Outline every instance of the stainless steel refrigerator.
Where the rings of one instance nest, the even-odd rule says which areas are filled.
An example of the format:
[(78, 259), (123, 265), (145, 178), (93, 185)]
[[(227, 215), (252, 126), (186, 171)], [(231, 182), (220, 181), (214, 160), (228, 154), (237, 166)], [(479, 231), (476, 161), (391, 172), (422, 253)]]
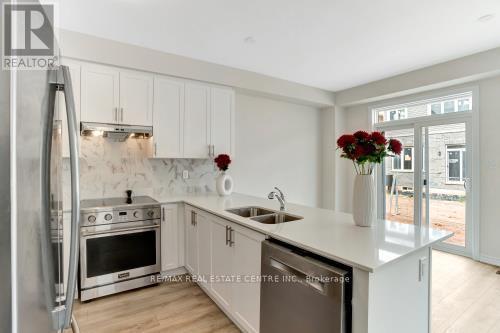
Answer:
[[(75, 294), (78, 262), (79, 192), (78, 133), (70, 75), (67, 67), (61, 66), (46, 70), (25, 70), (13, 71), (1, 70), (0, 77), (0, 265), (0, 332), (38, 333), (57, 332), (72, 325), (72, 308)], [(70, 151), (71, 193), (71, 236), (69, 240), (63, 240), (61, 126), (55, 101), (58, 94), (63, 94), (65, 99), (65, 110), (67, 114)], [(65, 241), (69, 242), (69, 267), (64, 271), (63, 266), (63, 245)]]

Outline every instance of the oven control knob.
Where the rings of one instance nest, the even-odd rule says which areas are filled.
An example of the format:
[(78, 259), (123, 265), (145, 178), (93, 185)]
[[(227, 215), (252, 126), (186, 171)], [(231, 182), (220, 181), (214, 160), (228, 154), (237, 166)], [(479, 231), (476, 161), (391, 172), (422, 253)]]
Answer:
[(148, 217), (152, 218), (154, 216), (154, 212), (155, 211), (151, 210), (147, 212)]
[(139, 218), (140, 216), (139, 215), (139, 211), (135, 211), (134, 210), (133, 215), (135, 218)]
[(92, 215), (91, 214), (88, 218), (88, 221), (91, 223), (95, 223), (96, 221), (96, 216)]
[(112, 215), (108, 213), (109, 214), (106, 214), (104, 218), (105, 218), (106, 221), (110, 221), (112, 219)]

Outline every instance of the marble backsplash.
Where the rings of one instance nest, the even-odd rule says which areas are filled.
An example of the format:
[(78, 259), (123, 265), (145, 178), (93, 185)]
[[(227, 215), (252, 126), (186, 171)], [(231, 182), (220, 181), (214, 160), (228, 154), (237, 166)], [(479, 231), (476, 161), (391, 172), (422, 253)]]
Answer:
[[(211, 192), (215, 191), (215, 178), (217, 174), (216, 168), (211, 160), (185, 159), (152, 159), (150, 139), (129, 139), (123, 142), (114, 141), (103, 137), (82, 137), (80, 149), (80, 195), (82, 199), (125, 196), (125, 191), (129, 189), (133, 190), (134, 195), (149, 195), (155, 197), (171, 194), (177, 194)], [(65, 209), (70, 207), (70, 182), (69, 159), (65, 158), (63, 162), (63, 196)], [(189, 179), (183, 179), (182, 174), (183, 170), (189, 170)]]

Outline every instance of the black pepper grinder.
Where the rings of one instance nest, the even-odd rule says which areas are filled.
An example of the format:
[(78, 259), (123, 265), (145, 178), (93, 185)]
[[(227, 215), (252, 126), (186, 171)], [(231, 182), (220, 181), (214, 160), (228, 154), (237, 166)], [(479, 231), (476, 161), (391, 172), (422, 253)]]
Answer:
[(132, 202), (132, 190), (126, 190), (127, 198), (126, 202), (127, 204), (131, 204)]

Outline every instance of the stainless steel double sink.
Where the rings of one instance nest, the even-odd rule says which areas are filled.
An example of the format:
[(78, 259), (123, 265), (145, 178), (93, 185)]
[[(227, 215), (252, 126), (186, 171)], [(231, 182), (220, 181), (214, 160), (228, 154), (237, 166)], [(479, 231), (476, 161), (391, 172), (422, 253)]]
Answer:
[(265, 224), (276, 224), (289, 222), (303, 219), (302, 217), (290, 214), (284, 212), (280, 212), (260, 207), (254, 206), (248, 206), (244, 207), (229, 209), (225, 211), (237, 215), (241, 217), (249, 218), (254, 221)]

